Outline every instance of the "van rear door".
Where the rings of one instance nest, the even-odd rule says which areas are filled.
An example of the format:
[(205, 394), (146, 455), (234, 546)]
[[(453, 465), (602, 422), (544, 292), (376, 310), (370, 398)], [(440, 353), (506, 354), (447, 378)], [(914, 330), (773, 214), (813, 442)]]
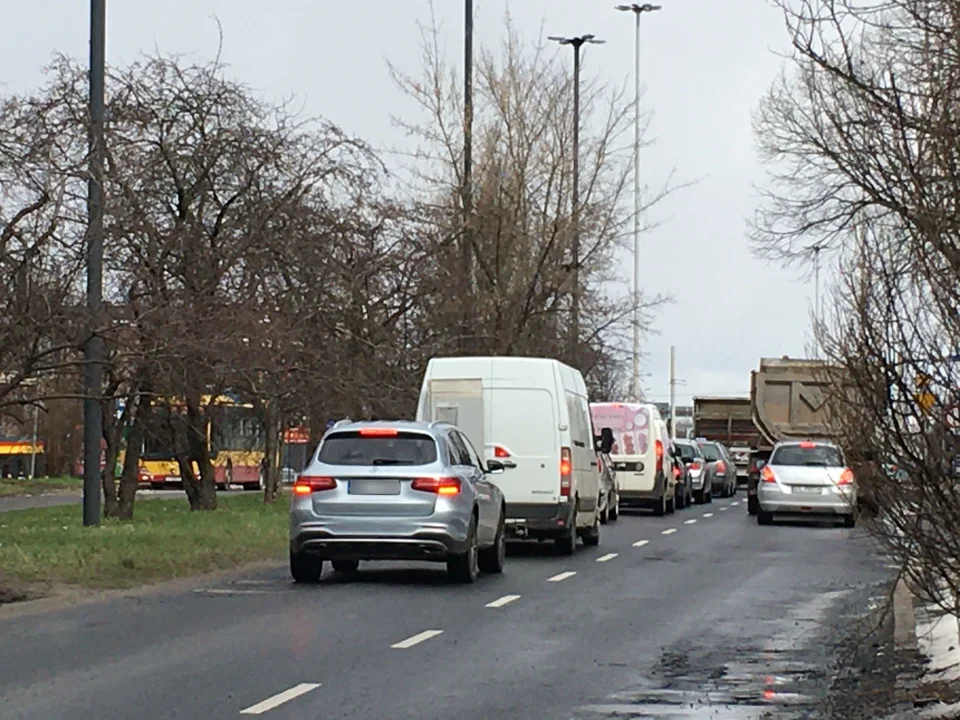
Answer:
[(485, 450), (486, 457), (499, 460), (507, 465), (506, 472), (491, 478), (502, 490), (508, 503), (555, 503), (559, 501), (560, 481), (560, 455), (558, 422), (555, 397), (546, 389), (504, 387), (493, 388), (485, 397), (490, 411), (489, 434)]
[(459, 428), (468, 438), (475, 448), (483, 448), (485, 444), (483, 386), (481, 379), (434, 379), (428, 381), (428, 391), (418, 420), (427, 422), (436, 421), (447, 422)]

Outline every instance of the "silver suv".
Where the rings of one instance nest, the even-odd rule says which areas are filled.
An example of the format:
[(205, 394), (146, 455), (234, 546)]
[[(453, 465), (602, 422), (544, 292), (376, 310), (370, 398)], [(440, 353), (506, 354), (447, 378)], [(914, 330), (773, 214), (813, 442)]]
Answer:
[(488, 477), (503, 472), (503, 464), (492, 459), (484, 463), (465, 435), (454, 426), (440, 422), (344, 422), (338, 423), (324, 435), (311, 462), (294, 483), (290, 511), (290, 569), (295, 582), (318, 582), (325, 560), (331, 560), (334, 572), (355, 573), (361, 560), (445, 561), (452, 580), (472, 584), (480, 572), (501, 573), (505, 562), (505, 502), (502, 492)]

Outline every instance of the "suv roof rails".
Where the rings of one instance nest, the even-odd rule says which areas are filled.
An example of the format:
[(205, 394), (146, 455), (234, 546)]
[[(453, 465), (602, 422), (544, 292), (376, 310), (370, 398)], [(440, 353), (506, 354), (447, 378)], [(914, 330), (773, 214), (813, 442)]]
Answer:
[(429, 430), (439, 426), (452, 426), (451, 422), (444, 420), (433, 420), (428, 425)]
[(336, 421), (331, 428), (332, 429), (341, 426), (345, 424), (349, 424), (353, 422), (350, 418), (343, 418), (343, 419)]

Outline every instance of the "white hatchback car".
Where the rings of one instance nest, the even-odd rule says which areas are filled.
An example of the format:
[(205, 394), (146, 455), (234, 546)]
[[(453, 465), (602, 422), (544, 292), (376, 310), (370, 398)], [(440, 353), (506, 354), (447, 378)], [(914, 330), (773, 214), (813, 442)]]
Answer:
[(768, 462), (762, 466), (758, 492), (759, 511), (757, 515), (758, 525), (771, 525), (775, 514), (804, 515), (827, 515), (842, 518), (846, 527), (854, 527), (856, 522), (857, 484), (852, 470), (846, 466), (841, 449), (831, 442), (794, 441), (780, 443), (775, 446)]

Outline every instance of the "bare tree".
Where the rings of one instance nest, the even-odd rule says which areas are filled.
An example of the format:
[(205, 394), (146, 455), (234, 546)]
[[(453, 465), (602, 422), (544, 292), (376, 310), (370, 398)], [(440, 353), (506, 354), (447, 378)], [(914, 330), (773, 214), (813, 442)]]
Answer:
[(873, 2), (780, 2), (793, 43), (792, 68), (769, 92), (756, 115), (756, 134), (763, 156), (771, 166), (771, 183), (753, 228), (754, 249), (762, 256), (790, 264), (802, 263), (809, 242), (827, 243), (838, 249), (838, 282), (832, 293), (832, 314), (817, 331), (829, 358), (843, 370), (844, 381), (835, 385), (842, 402), (837, 422), (868, 499), (881, 513), (871, 528), (903, 564), (907, 576), (924, 597), (955, 613), (960, 584), (955, 562), (960, 553), (960, 472), (957, 412), (960, 339), (960, 188), (956, 151), (960, 134), (957, 106), (960, 71), (957, 38), (960, 33), (956, 4), (942, 0)]
[[(474, 157), (474, 196), (469, 235), (474, 276), (463, 279), (457, 247), (464, 240), (461, 201), (462, 114), (459, 81), (441, 57), (436, 26), (422, 28), (423, 75), (413, 76), (391, 67), (396, 82), (419, 106), (427, 120), (396, 119), (396, 123), (419, 143), (409, 166), (410, 190), (433, 252), (425, 261), (417, 319), (421, 354), (452, 354), (459, 351), (448, 331), (463, 313), (457, 298), (468, 298), (474, 323), (471, 348), (487, 353), (560, 356), (589, 374), (625, 326), (633, 300), (614, 301), (602, 293), (602, 281), (616, 279), (614, 255), (633, 219), (623, 208), (631, 167), (627, 140), (633, 121), (621, 89), (605, 87), (592, 78), (582, 80), (580, 233), (583, 294), (583, 331), (573, 358), (566, 340), (573, 281), (569, 258), (572, 240), (572, 75), (557, 52), (540, 42), (524, 42), (507, 16), (505, 36), (498, 50), (481, 49), (476, 68), (476, 108), (473, 129)], [(648, 312), (658, 305), (664, 297), (638, 298)], [(647, 210), (669, 191), (667, 185), (647, 199)]]

